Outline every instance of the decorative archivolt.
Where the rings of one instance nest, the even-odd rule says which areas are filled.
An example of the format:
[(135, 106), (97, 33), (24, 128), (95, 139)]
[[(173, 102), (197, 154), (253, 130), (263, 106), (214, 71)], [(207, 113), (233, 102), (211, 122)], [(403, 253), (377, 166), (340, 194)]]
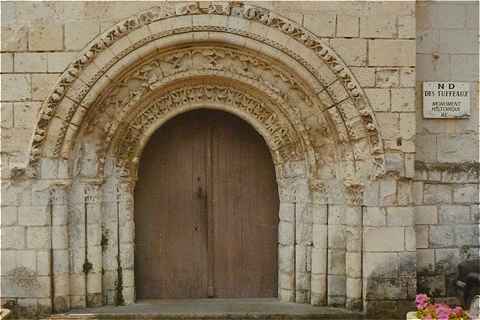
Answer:
[[(122, 38), (136, 30), (159, 21), (191, 15), (218, 15), (249, 20), (279, 31), (314, 53), (327, 67), (336, 80), (330, 84), (320, 83), (321, 92), (313, 90), (314, 97), (294, 79), (277, 75), (272, 78), (278, 83), (270, 89), (282, 92), (281, 83), (289, 83), (290, 88), (299, 86), (300, 96), (288, 95), (307, 105), (321, 105), (322, 96), (333, 102), (326, 105), (324, 113), (339, 138), (340, 143), (353, 143), (357, 140), (367, 141), (371, 158), (375, 164), (374, 176), (383, 173), (383, 148), (374, 116), (362, 91), (349, 70), (331, 49), (313, 34), (291, 21), (265, 9), (238, 2), (218, 3), (197, 2), (188, 4), (171, 4), (151, 9), (120, 22), (90, 44), (76, 61), (72, 63), (62, 75), (52, 93), (43, 104), (36, 130), (33, 137), (31, 149), (31, 164), (35, 164), (42, 154), (47, 135), (53, 120), (57, 133), (53, 156), (61, 157), (61, 150), (66, 142), (72, 143), (78, 127), (90, 107), (82, 102), (92, 88), (104, 75), (109, 69), (129, 53), (158, 38), (180, 33), (206, 31), (215, 31), (241, 35), (277, 48), (282, 47), (272, 41), (248, 33), (237, 28), (202, 25), (196, 26), (192, 25), (164, 31), (147, 36), (116, 54), (113, 58), (94, 69), (98, 71), (92, 75), (90, 70), (87, 76), (82, 76), (96, 58)], [(207, 60), (208, 69), (210, 74), (221, 71), (215, 71), (217, 61), (224, 59), (217, 51), (209, 55), (203, 55)], [(59, 112), (58, 105), (62, 103), (68, 91), (73, 89), (75, 93), (70, 108)], [(333, 91), (337, 90), (338, 86), (342, 87), (347, 96), (336, 99)], [(170, 64), (174, 67), (185, 57), (173, 55)], [(296, 54), (288, 52), (297, 62), (305, 66), (307, 62)], [(130, 103), (135, 103), (135, 91), (128, 91)], [(155, 79), (149, 78), (142, 84), (149, 83), (162, 85)], [(355, 162), (355, 152), (360, 148), (352, 148), (353, 157)], [(240, 68), (245, 61), (238, 60)], [(280, 49), (287, 53), (286, 47)], [(150, 86), (150, 90), (155, 86)]]
[(142, 151), (150, 136), (160, 125), (177, 114), (198, 108), (204, 107), (225, 110), (236, 114), (253, 124), (264, 137), (272, 152), (274, 162), (279, 163), (291, 160), (297, 160), (304, 157), (304, 142), (286, 118), (277, 110), (260, 99), (240, 90), (230, 87), (219, 85), (212, 85), (198, 84), (191, 86), (185, 86), (164, 92), (147, 103), (147, 107), (141, 109), (130, 121), (119, 128), (120, 133), (112, 147), (113, 156), (126, 166), (131, 172), (135, 172), (137, 163)]

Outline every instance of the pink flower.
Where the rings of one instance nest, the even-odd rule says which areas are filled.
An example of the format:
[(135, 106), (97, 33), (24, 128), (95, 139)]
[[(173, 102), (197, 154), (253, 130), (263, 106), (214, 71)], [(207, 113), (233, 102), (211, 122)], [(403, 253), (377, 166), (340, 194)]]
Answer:
[(448, 305), (444, 304), (435, 304), (436, 311), (437, 315), (437, 318), (440, 320), (448, 320), (450, 315), (452, 311), (450, 307)]
[(461, 317), (463, 315), (463, 311), (462, 307), (458, 306), (457, 306), (452, 310), (454, 314), (458, 317)]
[(427, 295), (425, 294), (417, 294), (416, 297), (416, 306), (418, 310), (422, 310), (428, 305), (429, 299)]

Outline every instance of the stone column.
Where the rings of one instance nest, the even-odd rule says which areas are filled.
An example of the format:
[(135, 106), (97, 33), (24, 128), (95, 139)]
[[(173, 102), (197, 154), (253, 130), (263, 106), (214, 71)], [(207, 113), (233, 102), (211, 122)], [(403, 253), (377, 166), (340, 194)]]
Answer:
[(70, 248), (69, 247), (70, 261), (70, 304), (71, 308), (82, 308), (86, 307), (86, 278), (83, 269), (85, 261), (85, 229), (85, 219), (84, 186), (78, 181), (74, 181), (70, 190), (68, 205), (69, 232), (68, 232)]
[(278, 272), (278, 292), (280, 300), (291, 302), (295, 301), (295, 285), (294, 262), (294, 239), (295, 235), (294, 228), (294, 214), (295, 206), (294, 202), (280, 201), (279, 217), (278, 240), (278, 265), (279, 263)]
[(118, 214), (117, 219), (118, 223), (117, 236), (117, 240), (119, 244), (119, 272), (117, 275), (117, 289), (121, 290), (123, 298), (123, 303), (130, 304), (135, 302), (134, 262), (134, 234), (135, 230), (134, 223), (134, 187), (135, 181), (130, 178), (124, 178), (119, 181), (118, 186), (117, 202), (118, 204)]
[(346, 231), (346, 300), (346, 307), (350, 309), (362, 310), (362, 209), (359, 205), (355, 207), (346, 207)]
[(311, 293), (311, 305), (327, 305), (327, 241), (328, 237), (327, 230), (327, 212), (328, 208), (326, 204), (312, 204), (311, 207), (313, 222), (313, 241), (312, 256)]
[(300, 197), (300, 201), (296, 201), (294, 209), (295, 217), (295, 301), (298, 303), (310, 303), (311, 291), (310, 284), (311, 286), (311, 276), (312, 230), (312, 213), (310, 209), (310, 203), (302, 201)]
[(329, 205), (327, 213), (328, 253), (327, 261), (328, 287), (327, 304), (330, 306), (336, 306), (340, 307), (345, 305), (346, 285), (346, 277), (345, 260), (346, 256), (345, 227), (344, 223), (345, 215), (345, 205)]
[(117, 219), (118, 213), (118, 185), (116, 179), (113, 177), (108, 177), (103, 187), (103, 211), (104, 213), (102, 217), (102, 242), (103, 276), (102, 280), (104, 304), (115, 305), (116, 293), (116, 288), (118, 264), (117, 262), (118, 244), (118, 237), (117, 230), (118, 223)]
[(67, 192), (70, 182), (65, 182), (56, 184), (51, 187), (51, 210), (52, 234), (51, 263), (53, 271), (53, 289), (54, 293), (53, 306), (53, 312), (64, 312), (70, 309), (70, 282), (69, 278), (70, 274), (69, 244), (68, 229), (68, 225), (69, 221), (68, 217)]
[(102, 247), (101, 243), (102, 239), (101, 221), (102, 215), (102, 194), (99, 180), (93, 180), (85, 183), (84, 188), (85, 217), (86, 219), (85, 223), (86, 229), (85, 237), (86, 249), (86, 258), (83, 270), (86, 274), (86, 280), (87, 306), (97, 306), (102, 305)]

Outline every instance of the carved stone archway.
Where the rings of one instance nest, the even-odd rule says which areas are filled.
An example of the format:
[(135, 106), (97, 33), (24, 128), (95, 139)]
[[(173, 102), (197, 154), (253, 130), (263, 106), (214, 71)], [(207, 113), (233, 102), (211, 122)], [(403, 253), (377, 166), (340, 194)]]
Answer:
[[(275, 162), (280, 195), (279, 256), (279, 297), (283, 300), (322, 305), (345, 305), (352, 308), (362, 305), (361, 245), (359, 204), (362, 200), (362, 184), (384, 172), (383, 147), (373, 112), (359, 85), (343, 62), (322, 40), (293, 22), (265, 9), (241, 3), (200, 3), (189, 4), (171, 3), (138, 14), (119, 23), (89, 44), (79, 58), (70, 64), (43, 105), (32, 140), (29, 165), (39, 180), (52, 179), (50, 168), (56, 166), (52, 188), (68, 197), (68, 208), (59, 206), (56, 214), (71, 217), (67, 226), (70, 238), (67, 244), (71, 254), (69, 271), (54, 273), (54, 279), (69, 278), (69, 287), (55, 288), (56, 301), (64, 301), (65, 308), (109, 303), (134, 301), (133, 243), (134, 239), (133, 200), (137, 161), (144, 145), (154, 130), (176, 114), (201, 107), (218, 108), (237, 115), (249, 122), (265, 139)], [(327, 262), (331, 257), (342, 257), (332, 270)], [(334, 220), (329, 216), (332, 210), (339, 213)], [(59, 180), (70, 188), (58, 187)]]

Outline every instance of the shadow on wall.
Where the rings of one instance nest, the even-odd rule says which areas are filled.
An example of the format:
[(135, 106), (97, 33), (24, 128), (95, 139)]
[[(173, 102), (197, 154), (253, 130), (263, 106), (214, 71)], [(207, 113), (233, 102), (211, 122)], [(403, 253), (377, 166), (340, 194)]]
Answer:
[(367, 284), (365, 290), (368, 317), (387, 319), (404, 319), (407, 312), (415, 310), (416, 280), (416, 252), (393, 253), (367, 253), (365, 258), (364, 269)]

